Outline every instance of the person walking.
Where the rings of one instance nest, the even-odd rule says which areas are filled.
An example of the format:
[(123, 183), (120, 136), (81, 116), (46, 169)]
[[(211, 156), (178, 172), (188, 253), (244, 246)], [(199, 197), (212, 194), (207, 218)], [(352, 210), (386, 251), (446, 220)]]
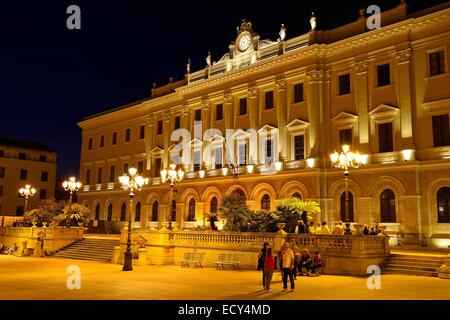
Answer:
[(282, 263), (283, 287), (283, 291), (287, 291), (287, 282), (289, 276), (291, 291), (292, 293), (295, 289), (295, 285), (293, 273), (294, 261), (294, 252), (289, 248), (289, 244), (286, 242), (283, 246), (281, 254), (282, 256)]
[(266, 254), (269, 247), (269, 243), (267, 242), (266, 241), (263, 245), (263, 247), (260, 251), (259, 255), (258, 256), (258, 263), (257, 270), (262, 272), (262, 283), (264, 290), (265, 288), (265, 276), (264, 267)]
[(270, 285), (272, 280), (275, 264), (275, 260), (272, 252), (272, 248), (268, 247), (265, 257), (264, 267), (265, 291), (271, 292)]

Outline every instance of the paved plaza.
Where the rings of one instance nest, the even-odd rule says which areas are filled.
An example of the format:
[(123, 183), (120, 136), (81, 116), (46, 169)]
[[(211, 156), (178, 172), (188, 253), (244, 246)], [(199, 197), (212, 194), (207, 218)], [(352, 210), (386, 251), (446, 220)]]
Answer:
[[(297, 300), (318, 299), (450, 299), (450, 281), (436, 278), (396, 275), (382, 275), (380, 290), (367, 290), (367, 279), (363, 278), (338, 276), (298, 277), (296, 284), (297, 288), (295, 292), (282, 293), (281, 276), (276, 272), (273, 283), (273, 292), (267, 293), (261, 290), (260, 273), (256, 271), (224, 271), (211, 268), (197, 269), (188, 269), (177, 266), (153, 266), (143, 267), (135, 266), (133, 272), (122, 272), (120, 265), (85, 261), (50, 258), (26, 258), (10, 256), (0, 256), (0, 299), (102, 299), (148, 299), (181, 300), (185, 299), (200, 300), (205, 299), (209, 300), (246, 299), (254, 300), (265, 299), (293, 299)], [(68, 277), (67, 266), (78, 265), (81, 271), (81, 289), (68, 290), (66, 283)]]

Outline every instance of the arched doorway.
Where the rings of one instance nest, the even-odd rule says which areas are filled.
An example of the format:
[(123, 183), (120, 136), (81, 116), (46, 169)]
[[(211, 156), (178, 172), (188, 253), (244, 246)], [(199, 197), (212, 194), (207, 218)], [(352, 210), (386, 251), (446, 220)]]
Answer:
[(210, 206), (210, 213), (217, 213), (218, 207), (218, 201), (216, 197), (214, 197), (211, 199)]
[(111, 202), (108, 206), (107, 215), (107, 221), (112, 221), (113, 206)]
[(154, 201), (152, 207), (152, 216), (151, 221), (158, 221), (158, 208), (159, 206), (158, 201)]
[(135, 207), (135, 220), (136, 222), (140, 222), (141, 216), (141, 203), (139, 202), (138, 201)]
[(121, 208), (121, 212), (120, 221), (126, 221), (126, 204), (124, 203), (122, 203)]
[(240, 189), (237, 189), (233, 191), (232, 194), (238, 196), (242, 199), (245, 200), (246, 198), (244, 191)]
[(302, 198), (300, 193), (296, 192), (292, 194), (292, 197), (297, 198), (301, 200)]
[(261, 210), (264, 210), (269, 211), (271, 207), (271, 203), (270, 196), (268, 194), (264, 194), (261, 199)]
[(100, 204), (97, 204), (95, 208), (95, 220), (100, 220)]
[(171, 221), (175, 222), (176, 220), (176, 200), (172, 200), (171, 213), (170, 217), (170, 221)]
[(392, 222), (396, 222), (396, 213), (395, 200), (395, 196), (394, 192), (390, 189), (386, 189), (381, 193), (380, 198), (380, 208), (381, 222), (385, 222), (389, 223)]
[(195, 219), (195, 208), (196, 202), (194, 198), (191, 198), (189, 202), (188, 209), (188, 217), (187, 221), (194, 221)]
[[(345, 222), (346, 220), (346, 209), (345, 192), (343, 192), (340, 197), (340, 216), (342, 217), (339, 219)], [(353, 194), (349, 190), (348, 195), (349, 208), (348, 213), (349, 217), (349, 221), (352, 222), (354, 221), (354, 211)]]
[(450, 223), (450, 187), (441, 187), (438, 191), (436, 196), (437, 200), (437, 216), (438, 214), (437, 221), (439, 223)]

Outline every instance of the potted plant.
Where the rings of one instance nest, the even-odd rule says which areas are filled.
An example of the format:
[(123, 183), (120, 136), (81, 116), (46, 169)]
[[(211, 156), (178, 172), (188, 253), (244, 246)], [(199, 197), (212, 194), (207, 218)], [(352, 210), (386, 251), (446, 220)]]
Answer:
[(76, 204), (71, 204), (65, 205), (61, 213), (58, 218), (60, 222), (60, 225), (67, 226), (65, 227), (78, 226), (81, 222), (83, 226), (88, 219), (88, 217), (90, 212), (88, 208), (79, 204), (75, 203)]

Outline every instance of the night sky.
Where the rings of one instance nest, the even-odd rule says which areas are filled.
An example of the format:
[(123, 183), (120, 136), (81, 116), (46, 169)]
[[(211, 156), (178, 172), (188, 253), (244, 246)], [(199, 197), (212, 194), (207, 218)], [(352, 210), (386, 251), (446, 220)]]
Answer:
[[(58, 165), (58, 176), (78, 175), (81, 137), (81, 132), (76, 123), (87, 116), (148, 97), (153, 83), (165, 84), (170, 76), (180, 79), (184, 76), (186, 61), (191, 58), (193, 71), (204, 68), (207, 52), (211, 51), (213, 61), (218, 61), (228, 50), (228, 46), (236, 36), (236, 28), (244, 18), (252, 21), (254, 29), (264, 39), (277, 40), (281, 22), (288, 28), (288, 38), (309, 32), (309, 18), (312, 10), (316, 13), (318, 29), (325, 30), (356, 20), (359, 15), (358, 10), (376, 3), (384, 10), (397, 6), (400, 0), (388, 1), (332, 1), (252, 1), (94, 1), (55, 1), (3, 1), (0, 10), (0, 135), (33, 140), (47, 144), (59, 154)], [(81, 30), (67, 30), (67, 6), (77, 4), (81, 9)], [(408, 0), (411, 9), (416, 10), (445, 2), (440, 0)]]

